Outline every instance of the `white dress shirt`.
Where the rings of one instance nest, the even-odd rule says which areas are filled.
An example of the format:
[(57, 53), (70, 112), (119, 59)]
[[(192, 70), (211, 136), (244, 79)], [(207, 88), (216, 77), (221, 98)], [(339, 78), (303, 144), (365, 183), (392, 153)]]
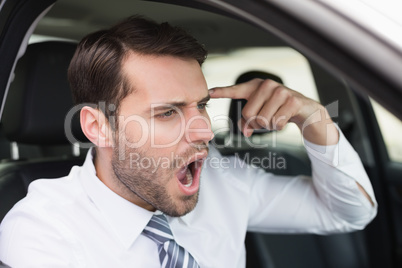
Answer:
[[(195, 209), (185, 216), (178, 218), (168, 218), (175, 240), (193, 255), (201, 267), (245, 267), (244, 239), (247, 230), (279, 233), (314, 233), (323, 234), (363, 229), (376, 216), (377, 206), (370, 182), (355, 151), (341, 133), (339, 143), (333, 146), (320, 146), (305, 142), (313, 169), (313, 179), (306, 176), (291, 177), (274, 175), (257, 168), (246, 165), (236, 157), (224, 158), (212, 147), (202, 170), (199, 201)], [(24, 267), (160, 267), (157, 246), (153, 241), (141, 234), (153, 214), (125, 200), (105, 186), (96, 176), (91, 153), (88, 153), (84, 165), (80, 167), (73, 167), (69, 175), (59, 179), (40, 179), (30, 184), (27, 197), (15, 205), (5, 218), (0, 229), (0, 259), (15, 268)], [(374, 203), (374, 207), (359, 190), (356, 181), (362, 186)]]

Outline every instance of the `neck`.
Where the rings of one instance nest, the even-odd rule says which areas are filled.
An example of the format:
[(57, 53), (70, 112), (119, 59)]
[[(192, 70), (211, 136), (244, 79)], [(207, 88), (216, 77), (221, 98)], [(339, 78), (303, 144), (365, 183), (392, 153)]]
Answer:
[(112, 164), (113, 152), (113, 148), (97, 148), (96, 152), (94, 156), (94, 164), (96, 171), (96, 175), (103, 184), (104, 184), (112, 191), (123, 198), (134, 204), (150, 211), (155, 211), (155, 208), (149, 204), (128, 188), (116, 175), (113, 170)]

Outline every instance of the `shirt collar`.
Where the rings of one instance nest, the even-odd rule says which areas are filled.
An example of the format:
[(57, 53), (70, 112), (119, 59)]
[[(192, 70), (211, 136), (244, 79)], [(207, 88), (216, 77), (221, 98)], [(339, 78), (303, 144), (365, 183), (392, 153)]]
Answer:
[(111, 190), (96, 176), (96, 172), (93, 160), (92, 147), (88, 153), (82, 168), (80, 179), (84, 189), (89, 198), (105, 219), (105, 220), (126, 248), (129, 248), (141, 233), (148, 223), (154, 213), (140, 207), (123, 198)]

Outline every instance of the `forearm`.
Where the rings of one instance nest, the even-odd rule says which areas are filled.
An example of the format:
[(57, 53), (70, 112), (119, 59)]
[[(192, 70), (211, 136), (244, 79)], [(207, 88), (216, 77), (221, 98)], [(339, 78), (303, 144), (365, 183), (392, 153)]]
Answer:
[[(305, 146), (312, 162), (314, 183), (316, 190), (320, 197), (331, 209), (340, 206), (344, 203), (345, 206), (352, 211), (355, 210), (355, 215), (365, 212), (371, 214), (375, 212), (377, 206), (371, 184), (358, 155), (353, 149), (341, 132), (339, 130), (339, 141), (336, 145), (324, 146), (317, 145), (305, 140)], [(371, 208), (369, 211), (364, 209), (365, 204), (370, 204)]]
[[(323, 106), (319, 104), (316, 111), (306, 118), (303, 123), (299, 123), (297, 124), (302, 134), (304, 139), (311, 143), (318, 145), (325, 145), (323, 146), (336, 145), (339, 141), (339, 132), (337, 128), (331, 119), (329, 114), (327, 110)], [(361, 185), (357, 181), (356, 183), (359, 190), (370, 202), (373, 207), (374, 203), (372, 199)]]

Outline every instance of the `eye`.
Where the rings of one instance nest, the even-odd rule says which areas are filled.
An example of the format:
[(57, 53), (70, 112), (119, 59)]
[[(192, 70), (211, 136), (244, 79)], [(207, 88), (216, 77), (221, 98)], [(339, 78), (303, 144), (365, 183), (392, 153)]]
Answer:
[(208, 104), (206, 103), (199, 103), (197, 106), (197, 108), (200, 110), (204, 110), (207, 106), (208, 108)]
[(164, 113), (158, 115), (158, 117), (162, 118), (166, 118), (170, 117), (176, 113), (176, 111), (172, 109), (173, 110), (170, 110)]

